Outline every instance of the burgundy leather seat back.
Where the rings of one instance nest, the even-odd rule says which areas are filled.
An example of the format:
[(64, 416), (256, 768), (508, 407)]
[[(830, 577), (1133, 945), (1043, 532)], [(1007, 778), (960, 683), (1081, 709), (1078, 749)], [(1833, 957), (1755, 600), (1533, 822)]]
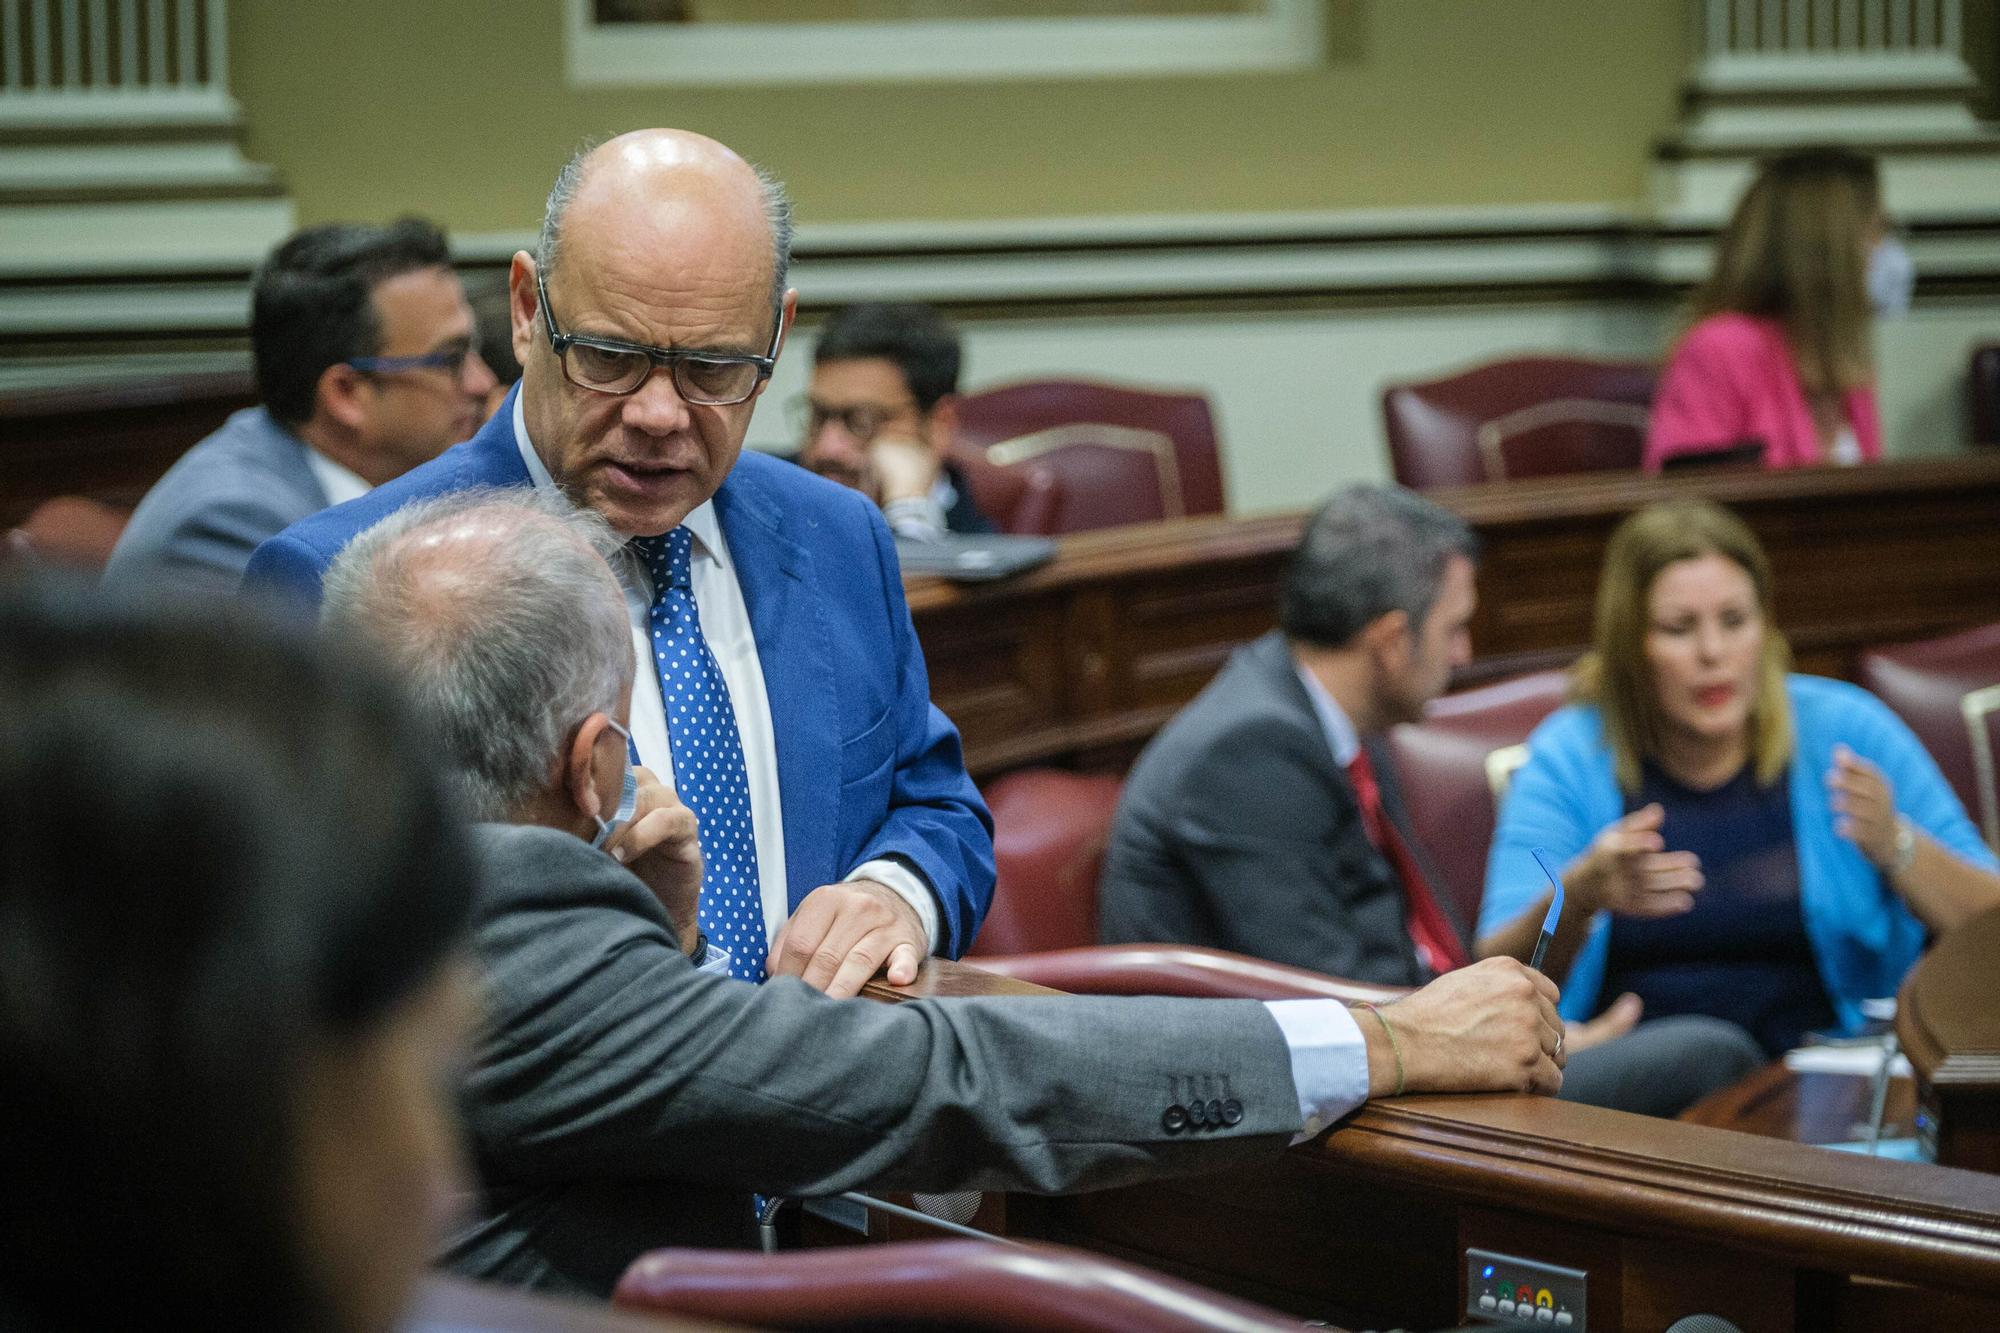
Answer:
[(1996, 766), (2000, 766), (2000, 625), (1988, 625), (1931, 640), (1880, 648), (1861, 656), (1859, 682), (1887, 703), (1917, 734), (1991, 845), (2000, 848), (2000, 791), (1996, 791)]
[(2000, 343), (1986, 343), (1975, 347), (1970, 357), (1969, 378), (1974, 444), (2000, 447)]
[(1498, 812), (1493, 780), (1512, 775), (1505, 750), (1523, 743), (1534, 727), (1566, 700), (1567, 672), (1550, 670), (1439, 698), (1431, 705), (1422, 723), (1396, 727), (1391, 732), (1390, 746), (1415, 835), (1443, 883), (1435, 888), (1450, 894), (1467, 923), (1476, 922), (1483, 891), (1486, 862)]
[(1385, 425), (1395, 480), (1416, 490), (1460, 486), (1563, 473), (1638, 469), (1658, 375), (1652, 364), (1557, 357), (1530, 357), (1497, 361), (1437, 380), (1387, 385), (1382, 395)]
[(1301, 1320), (1118, 1261), (1057, 1245), (947, 1240), (815, 1249), (769, 1254), (740, 1250), (662, 1249), (639, 1257), (621, 1278), (612, 1298), (618, 1307), (771, 1329), (896, 1328), (1019, 1330), (1028, 1333), (1298, 1333)]
[(59, 496), (40, 503), (17, 527), (6, 532), (0, 544), (0, 562), (21, 559), (101, 573), (130, 517), (129, 511), (82, 496)]
[(1346, 1002), (1387, 1002), (1407, 993), (1405, 988), (1374, 985), (1224, 951), (1192, 946), (1157, 944), (1127, 944), (1064, 949), (1011, 956), (982, 956), (974, 960), (980, 968), (1075, 994), (1169, 996), (1255, 999), (1330, 998)]
[(977, 954), (1012, 954), (1096, 944), (1097, 935), (1097, 882), (1122, 783), (1118, 777), (1104, 774), (1080, 774), (1054, 769), (1027, 769), (1008, 774), (990, 784), (984, 793), (995, 822), (996, 887), (994, 901), (972, 946)]
[[(968, 483), (980, 508), (1006, 532), (1053, 534), (1224, 511), (1223, 488), (1214, 420), (1206, 397), (1197, 393), (1146, 390), (1080, 381), (1053, 380), (1012, 384), (965, 395), (959, 400), (957, 457), (962, 465), (969, 454), (991, 466), (968, 469)], [(1009, 493), (996, 484), (992, 471), (1030, 473), (1019, 492)]]

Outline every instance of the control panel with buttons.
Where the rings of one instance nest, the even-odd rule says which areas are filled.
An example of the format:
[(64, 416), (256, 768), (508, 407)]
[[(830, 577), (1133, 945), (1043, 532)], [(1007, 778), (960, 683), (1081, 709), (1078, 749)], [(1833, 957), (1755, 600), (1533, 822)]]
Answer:
[(1523, 1327), (1585, 1333), (1586, 1274), (1581, 1271), (1471, 1248), (1465, 1252), (1467, 1261), (1466, 1314), (1473, 1320), (1487, 1325)]

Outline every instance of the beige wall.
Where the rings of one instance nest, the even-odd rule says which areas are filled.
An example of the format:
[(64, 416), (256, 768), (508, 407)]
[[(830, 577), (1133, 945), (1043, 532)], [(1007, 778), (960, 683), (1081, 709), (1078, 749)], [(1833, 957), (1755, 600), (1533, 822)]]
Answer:
[(478, 6), (406, 0), (346, 0), (336, 5), (258, 0), (230, 5), (232, 85), (247, 114), (249, 156), (277, 167), (296, 198), (301, 223), (422, 211), (461, 233), (530, 227), (555, 164), (585, 135), (660, 122), (701, 129), (762, 160), (791, 182), (803, 222), (1392, 207), (1557, 201), (1634, 202), (1642, 197), (1650, 143), (1673, 126), (1687, 6), (1667, 0), (1329, 0), (1329, 60), (1314, 72), (1260, 76), (724, 90), (574, 90), (565, 85), (561, 0), (491, 0)]

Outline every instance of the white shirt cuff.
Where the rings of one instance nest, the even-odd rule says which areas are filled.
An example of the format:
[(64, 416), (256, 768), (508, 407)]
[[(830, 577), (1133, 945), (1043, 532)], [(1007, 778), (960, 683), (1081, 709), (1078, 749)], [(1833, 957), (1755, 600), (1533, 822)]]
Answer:
[(704, 960), (696, 969), (698, 973), (728, 976), (733, 956), (728, 951), (710, 941)]
[(895, 858), (881, 858), (864, 863), (846, 876), (846, 881), (869, 880), (883, 884), (909, 903), (918, 916), (929, 944), (929, 952), (935, 956), (941, 946), (941, 920), (939, 908), (933, 891), (925, 879), (906, 864)]
[(942, 506), (930, 495), (893, 500), (883, 507), (884, 519), (894, 535), (910, 540), (935, 541), (942, 537), (947, 529), (947, 519)]
[(1288, 1047), (1303, 1129), (1293, 1140), (1294, 1144), (1311, 1139), (1367, 1101), (1369, 1089), (1367, 1045), (1353, 1014), (1343, 1003), (1328, 999), (1304, 999), (1265, 1002)]

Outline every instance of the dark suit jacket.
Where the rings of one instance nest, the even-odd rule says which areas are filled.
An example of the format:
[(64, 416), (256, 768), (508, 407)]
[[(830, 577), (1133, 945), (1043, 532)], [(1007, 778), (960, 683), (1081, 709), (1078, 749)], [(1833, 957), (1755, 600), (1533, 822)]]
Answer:
[(942, 470), (954, 488), (956, 499), (945, 515), (947, 530), (952, 533), (971, 534), (995, 534), (1000, 530), (977, 504), (962, 469), (948, 459), (942, 463)]
[[(1274, 631), (1237, 651), (1212, 683), (1150, 743), (1128, 776), (1100, 879), (1100, 938), (1106, 943), (1169, 942), (1214, 947), (1377, 984), (1418, 985), (1430, 979), (1407, 934), (1405, 893), (1389, 862), (1366, 837), (1353, 787), (1334, 757), (1283, 636)], [(1367, 740), (1388, 815), (1417, 856), (1388, 754)], [(1439, 905), (1463, 939), (1468, 934), (1447, 895), (1438, 893)]]
[[(774, 729), (791, 904), (874, 858), (901, 855), (915, 865), (939, 898), (945, 953), (956, 958), (968, 946), (992, 897), (994, 873), (990, 815), (964, 768), (956, 729), (930, 702), (926, 666), (906, 607), (892, 539), (877, 510), (866, 498), (774, 457), (745, 451), (715, 497), (715, 507), (743, 592), (764, 676)], [(245, 574), (245, 587), (270, 590), (296, 604), (317, 606), (324, 569), (352, 537), (410, 501), (477, 486), (522, 487), (531, 483), (515, 442), (511, 396), (473, 439), (360, 498), (295, 524), (259, 547)]]
[[(1047, 1192), (1100, 1188), (1166, 1173), (1214, 1169), (1282, 1147), (1301, 1124), (1287, 1047), (1272, 1016), (1257, 1002), (1063, 997), (884, 1003), (830, 1000), (789, 977), (758, 987), (695, 971), (677, 947), (666, 915), (645, 885), (607, 855), (556, 829), (482, 824), (476, 832), (484, 873), (475, 908), (475, 946), (488, 972), (490, 1025), (465, 1086), (466, 1117), (489, 1215), (452, 1238), (447, 1263), (470, 1276), (606, 1294), (630, 1260), (656, 1245), (740, 1243), (751, 1230), (751, 1190), (790, 1196), (831, 1194), (865, 1185), (933, 1191), (1003, 1188)], [(1167, 1133), (1161, 1117), (1191, 1084), (1219, 1090), (1244, 1110), (1234, 1128)]]

